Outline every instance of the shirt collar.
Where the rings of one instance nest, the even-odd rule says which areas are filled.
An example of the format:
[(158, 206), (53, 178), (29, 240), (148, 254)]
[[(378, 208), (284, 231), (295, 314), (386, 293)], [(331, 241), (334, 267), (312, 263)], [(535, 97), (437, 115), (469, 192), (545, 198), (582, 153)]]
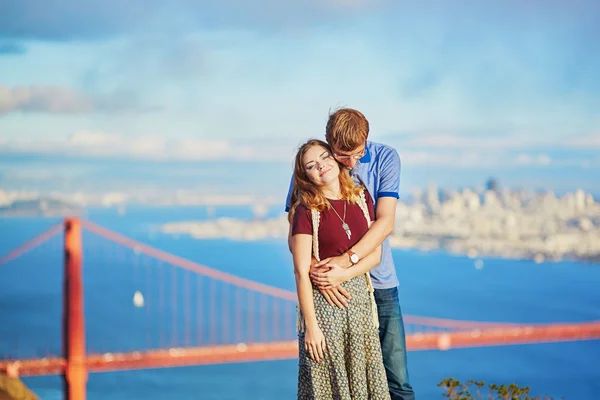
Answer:
[(369, 142), (367, 142), (365, 146), (365, 155), (358, 161), (363, 164), (366, 163), (367, 163), (371, 161), (371, 155), (369, 151)]
[(359, 169), (362, 165), (370, 162), (371, 160), (371, 155), (369, 151), (369, 145), (368, 141), (365, 147), (365, 155), (360, 159), (358, 161), (355, 165), (350, 171), (351, 175), (356, 174)]

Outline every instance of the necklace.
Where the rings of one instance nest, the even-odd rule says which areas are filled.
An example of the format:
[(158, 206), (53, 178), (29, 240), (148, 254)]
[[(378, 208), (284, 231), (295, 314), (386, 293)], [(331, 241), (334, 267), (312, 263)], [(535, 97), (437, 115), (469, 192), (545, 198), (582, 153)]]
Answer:
[(346, 222), (345, 223), (347, 201), (345, 199), (344, 202), (344, 217), (342, 218), (335, 209), (328, 199), (328, 202), (335, 213), (341, 221), (342, 223), (342, 227), (346, 233), (349, 240), (350, 240), (351, 236), (351, 232), (350, 228)]

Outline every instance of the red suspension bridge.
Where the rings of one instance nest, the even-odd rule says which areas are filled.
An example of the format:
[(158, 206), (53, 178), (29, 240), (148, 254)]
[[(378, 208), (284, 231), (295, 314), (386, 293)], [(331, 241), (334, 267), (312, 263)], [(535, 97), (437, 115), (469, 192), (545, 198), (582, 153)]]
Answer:
[[(64, 249), (62, 299), (44, 305), (52, 309), (52, 304), (60, 304), (53, 310), (62, 316), (62, 326), (55, 332), (19, 332), (10, 352), (0, 362), (0, 372), (24, 376), (62, 374), (65, 378), (65, 399), (85, 399), (87, 372), (95, 372), (296, 358), (298, 353), (295, 328), (297, 299), (295, 292), (284, 290), (216, 270), (141, 243), (85, 220), (69, 218), (62, 224), (55, 226), (0, 258), (0, 265), (7, 269), (15, 261), (39, 250), (37, 257), (27, 264), (60, 264), (39, 249), (51, 242), (54, 248)], [(446, 350), (454, 348), (600, 339), (600, 320), (584, 323), (528, 324), (496, 323), (442, 319), (404, 315), (408, 350)], [(28, 335), (26, 355), (22, 351), (22, 335)], [(36, 279), (35, 271), (31, 276), (32, 284), (51, 285)], [(124, 278), (116, 281), (111, 273)], [(95, 334), (86, 336), (86, 328)], [(87, 266), (83, 275), (83, 259)], [(53, 293), (61, 293), (55, 287)]]

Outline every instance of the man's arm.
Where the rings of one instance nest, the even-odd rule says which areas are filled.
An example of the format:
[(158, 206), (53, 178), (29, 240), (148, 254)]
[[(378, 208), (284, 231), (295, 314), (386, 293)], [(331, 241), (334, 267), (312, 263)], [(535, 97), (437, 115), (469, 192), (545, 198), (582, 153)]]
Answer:
[[(382, 244), (386, 237), (390, 235), (394, 230), (397, 199), (394, 197), (383, 197), (378, 200), (376, 208), (376, 218), (369, 229), (356, 245), (350, 249), (362, 258), (373, 252)], [(346, 254), (345, 256), (347, 264), (346, 267), (351, 265), (349, 258)]]
[(381, 255), (381, 246), (378, 246), (374, 251), (349, 268), (343, 268), (339, 266), (330, 264), (331, 268), (328, 272), (311, 272), (311, 279), (317, 286), (321, 290), (328, 290), (337, 287), (340, 283), (351, 280), (353, 278), (364, 274), (370, 271), (372, 268), (380, 263)]
[(346, 269), (349, 273), (349, 279), (362, 275), (370, 271), (370, 270), (381, 262), (382, 247), (380, 245), (372, 252), (363, 259), (354, 265)]

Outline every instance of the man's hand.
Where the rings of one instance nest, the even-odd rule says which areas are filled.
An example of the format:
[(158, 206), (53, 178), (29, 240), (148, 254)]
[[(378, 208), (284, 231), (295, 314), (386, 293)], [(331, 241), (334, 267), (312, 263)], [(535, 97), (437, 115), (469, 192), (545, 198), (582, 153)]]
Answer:
[[(334, 264), (343, 268), (348, 268), (352, 265), (349, 258), (348, 254), (344, 253), (342, 255), (325, 259), (315, 264), (314, 263), (314, 267), (321, 267), (326, 265), (327, 264)], [(311, 271), (312, 273), (312, 268)]]
[(348, 270), (335, 264), (329, 263), (324, 266), (329, 268), (329, 270), (325, 270), (325, 268), (316, 269), (316, 272), (310, 272), (311, 279), (315, 285), (321, 289), (332, 289), (342, 283), (348, 280)]
[[(350, 294), (341, 286), (337, 286), (330, 289), (323, 289), (319, 287), (318, 288), (321, 293), (327, 301), (331, 306), (336, 306), (340, 308), (348, 307), (348, 302), (351, 298)], [(331, 270), (331, 266), (323, 266), (317, 267), (317, 261), (313, 257), (310, 272), (311, 276), (316, 273), (318, 274), (327, 272)], [(322, 261), (328, 262), (332, 259), (330, 258)]]

